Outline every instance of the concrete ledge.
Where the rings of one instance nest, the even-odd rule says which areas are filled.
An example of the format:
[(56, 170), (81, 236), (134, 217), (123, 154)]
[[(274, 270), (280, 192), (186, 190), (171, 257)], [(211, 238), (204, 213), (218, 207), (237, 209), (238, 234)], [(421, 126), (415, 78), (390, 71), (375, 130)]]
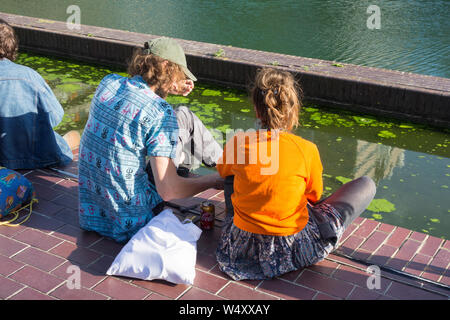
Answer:
[[(251, 82), (257, 69), (266, 66), (271, 66), (292, 72), (301, 82), (306, 100), (357, 112), (384, 116), (447, 128), (450, 128), (450, 79), (347, 64), (340, 64), (335, 62), (232, 47), (186, 40), (177, 39), (183, 47), (186, 53), (189, 67), (200, 80), (225, 85), (247, 88)], [(56, 55), (96, 63), (124, 67), (134, 48), (158, 36), (91, 26), (82, 25), (80, 30), (69, 30), (64, 22), (0, 13), (0, 17), (12, 24), (18, 33), (21, 49), (51, 55)], [(213, 55), (221, 49), (223, 53), (220, 58)]]

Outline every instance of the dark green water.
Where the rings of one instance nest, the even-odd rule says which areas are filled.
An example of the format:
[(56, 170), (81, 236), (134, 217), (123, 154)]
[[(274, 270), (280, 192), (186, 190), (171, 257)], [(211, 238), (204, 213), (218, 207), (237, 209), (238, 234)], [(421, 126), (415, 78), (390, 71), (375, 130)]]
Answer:
[[(55, 20), (66, 21), (70, 15), (66, 11), (69, 5), (78, 5), (81, 11), (81, 23), (86, 24), (199, 41), (335, 61), (384, 68), (450, 78), (450, 1), (446, 0), (288, 0), (280, 1), (258, 0), (236, 0), (216, 1), (194, 0), (48, 0), (1, 0), (0, 11), (4, 12)], [(377, 5), (380, 9), (380, 29), (371, 30), (367, 28), (367, 20), (372, 15), (367, 13), (368, 5)]]
[[(424, 126), (378, 118), (312, 105), (306, 105), (301, 112), (301, 126), (296, 133), (318, 145), (324, 168), (324, 179), (325, 195), (330, 194), (347, 181), (363, 175), (370, 175), (377, 183), (377, 195), (363, 216), (369, 218), (444, 238), (450, 240), (450, 199), (449, 195), (450, 175), (450, 130), (437, 130)], [(22, 53), (17, 62), (34, 68), (46, 79), (66, 111), (63, 122), (55, 129), (62, 134), (72, 129), (82, 130), (87, 119), (91, 100), (98, 83), (107, 74), (113, 72), (125, 74), (121, 71), (63, 60)], [(195, 90), (187, 97), (172, 96), (167, 99), (172, 105), (186, 104), (196, 113), (209, 128), (225, 134), (227, 129), (245, 129), (253, 128), (255, 119), (251, 103), (246, 92), (233, 89), (216, 87), (197, 82)], [(199, 168), (199, 174), (208, 172), (207, 168)]]

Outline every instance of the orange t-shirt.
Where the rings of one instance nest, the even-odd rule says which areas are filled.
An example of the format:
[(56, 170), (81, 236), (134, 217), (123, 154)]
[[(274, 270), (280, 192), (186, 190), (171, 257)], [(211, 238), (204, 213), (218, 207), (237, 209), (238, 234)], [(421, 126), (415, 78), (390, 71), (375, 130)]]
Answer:
[(260, 130), (239, 133), (229, 140), (225, 146), (222, 158), (218, 161), (217, 170), (222, 177), (234, 175), (234, 192), (231, 198), (234, 208), (234, 223), (238, 228), (252, 233), (281, 236), (295, 234), (304, 228), (308, 221), (307, 199), (314, 203), (320, 199), (323, 191), (322, 173), (323, 169), (318, 150), (315, 144), (293, 134), (282, 132)]

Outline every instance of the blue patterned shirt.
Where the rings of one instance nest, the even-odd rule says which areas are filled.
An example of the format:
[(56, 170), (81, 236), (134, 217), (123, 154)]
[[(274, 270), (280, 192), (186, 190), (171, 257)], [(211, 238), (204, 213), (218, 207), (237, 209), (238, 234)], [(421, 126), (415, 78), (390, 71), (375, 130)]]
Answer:
[(156, 191), (156, 187), (149, 181), (145, 169), (147, 156), (175, 158), (178, 135), (178, 128), (176, 116), (171, 106), (163, 99), (154, 93), (140, 76), (129, 78), (114, 74), (105, 77), (100, 83), (92, 100), (89, 117), (81, 139), (79, 155), (79, 222), (82, 229), (95, 231), (118, 242), (126, 242), (153, 217), (152, 209), (163, 201)]

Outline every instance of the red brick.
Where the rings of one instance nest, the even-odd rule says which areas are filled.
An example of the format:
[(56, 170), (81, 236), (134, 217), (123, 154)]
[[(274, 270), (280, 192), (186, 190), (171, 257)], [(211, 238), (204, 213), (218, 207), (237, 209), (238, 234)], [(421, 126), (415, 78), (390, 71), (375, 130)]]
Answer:
[(420, 246), (420, 242), (408, 239), (402, 246), (400, 249), (394, 256), (387, 264), (389, 266), (394, 268), (398, 270), (402, 270), (412, 258), (413, 258), (417, 251)]
[(279, 300), (275, 297), (254, 289), (249, 288), (248, 286), (244, 286), (233, 282), (230, 282), (224, 289), (220, 291), (219, 295), (227, 299), (234, 300)]
[(207, 271), (211, 270), (216, 264), (217, 266), (217, 261), (215, 256), (206, 254), (205, 253), (197, 252), (196, 268), (206, 271)]
[(212, 189), (208, 189), (196, 195), (197, 198), (208, 199), (209, 199), (218, 194), (219, 192), (220, 194), (220, 190)]
[(4, 277), (0, 275), (0, 299), (5, 299), (24, 287), (23, 285), (12, 280)]
[(421, 276), (422, 277), (429, 280), (433, 281), (437, 281), (436, 282), (440, 279), (441, 275), (440, 273), (436, 272), (435, 272), (429, 267), (428, 266), (426, 270), (430, 270), (429, 271), (425, 271)]
[(383, 264), (384, 266), (397, 250), (397, 248), (391, 246), (386, 244), (384, 244), (377, 250), (375, 254), (372, 255), (369, 259), (371, 263), (382, 266)]
[(429, 273), (433, 273), (437, 275), (441, 275), (445, 272), (450, 261), (450, 252), (445, 249), (440, 249), (431, 262), (427, 268), (427, 272)]
[(294, 284), (282, 280), (276, 279), (266, 280), (258, 287), (258, 290), (262, 291), (283, 299), (292, 300), (310, 300), (316, 295), (316, 291), (309, 288), (307, 288)]
[(399, 227), (398, 226), (392, 234), (391, 232), (391, 234), (387, 240), (386, 243), (387, 244), (394, 247), (400, 247), (404, 240), (407, 238), (411, 231), (407, 229)]
[(210, 292), (215, 293), (223, 287), (228, 283), (228, 280), (226, 280), (222, 278), (202, 271), (196, 270), (196, 274), (194, 282), (194, 286)]
[(448, 249), (446, 250), (450, 250), (450, 240), (445, 240), (444, 245), (443, 243), (443, 248)]
[(14, 237), (14, 239), (28, 244), (32, 246), (46, 251), (53, 247), (62, 242), (62, 240), (51, 236), (37, 230), (28, 228), (26, 230)]
[(114, 257), (108, 256), (104, 256), (100, 258), (99, 259), (88, 266), (89, 268), (90, 269), (97, 272), (97, 273), (106, 274), (106, 272), (114, 261)]
[(410, 239), (418, 241), (420, 241), (420, 242), (424, 240), (427, 236), (426, 234), (418, 232), (414, 232), (410, 235)]
[(367, 220), (367, 219), (361, 217), (357, 217), (357, 219), (356, 217), (352, 223), (352, 224), (356, 224), (354, 225), (358, 226), (363, 223), (363, 222)]
[(353, 251), (352, 257), (359, 260), (363, 261), (367, 261), (370, 259), (370, 255), (371, 257), (373, 251), (369, 251), (358, 248), (354, 253)]
[(388, 235), (385, 233), (379, 231), (375, 231), (365, 242), (360, 248), (368, 251), (373, 252), (384, 242)]
[(40, 292), (30, 288), (31, 287), (29, 287), (24, 288), (24, 289), (10, 297), (9, 300), (56, 300), (56, 299)]
[(31, 228), (37, 229), (45, 233), (50, 233), (58, 229), (65, 224), (64, 222), (33, 212), (29, 220), (28, 220), (22, 225)]
[(420, 276), (420, 275), (426, 268), (431, 259), (431, 257), (419, 253), (415, 255), (415, 256), (409, 263), (405, 269), (404, 271), (415, 275)]
[(436, 252), (437, 251), (444, 240), (434, 237), (429, 236), (425, 241), (425, 242), (419, 252), (422, 254), (430, 256), (434, 256)]
[[(333, 276), (333, 278), (346, 281), (357, 285), (360, 287), (367, 288), (367, 281), (372, 274), (361, 270), (343, 265), (342, 264)], [(382, 293), (386, 291), (391, 282), (390, 280), (381, 277), (380, 282), (380, 289), (376, 289), (370, 290), (375, 292)], [(381, 273), (382, 276), (382, 270)]]
[(56, 204), (56, 205), (72, 209), (74, 209), (78, 210), (78, 197), (66, 194), (63, 194), (61, 195), (53, 200), (52, 199), (52, 203)]
[(104, 238), (90, 246), (89, 249), (91, 249), (99, 252), (109, 256), (116, 257), (120, 252), (124, 245), (105, 238)]
[(135, 286), (113, 277), (109, 277), (94, 287), (93, 290), (115, 299), (128, 300), (136, 300), (145, 298), (149, 293), (148, 291), (140, 287)]
[(372, 220), (366, 219), (353, 234), (353, 235), (361, 237), (366, 238), (376, 229), (379, 224), (379, 222)]
[(74, 194), (76, 197), (78, 193), (78, 182), (76, 182), (69, 180), (63, 180), (52, 186), (53, 190), (54, 189), (58, 192), (62, 192)]
[(151, 293), (148, 297), (143, 300), (174, 300), (167, 297), (166, 297), (156, 293)]
[(18, 271), (9, 277), (19, 282), (45, 293), (54, 288), (66, 280), (64, 280), (37, 269), (29, 266), (25, 266), (25, 267)]
[(200, 301), (207, 300), (224, 300), (223, 298), (205, 291), (199, 289), (194, 287), (191, 287), (187, 292), (183, 294), (179, 300), (196, 300)]
[(372, 290), (367, 289), (358, 287), (355, 287), (355, 288), (347, 299), (350, 300), (376, 300), (378, 299), (382, 296), (376, 292)]
[(33, 184), (35, 183), (42, 184), (48, 186), (53, 186), (54, 184), (63, 180), (62, 178), (51, 175), (44, 172), (40, 170), (35, 170), (31, 172), (26, 176)]
[(19, 253), (13, 257), (13, 259), (36, 267), (44, 271), (49, 271), (55, 268), (64, 262), (64, 259), (58, 257), (32, 247), (29, 247)]
[(53, 217), (54, 216), (61, 211), (64, 207), (60, 205), (54, 203), (50, 201), (44, 200), (39, 200), (38, 204), (33, 205), (33, 212), (42, 214), (49, 217)]
[(355, 235), (351, 235), (337, 250), (345, 254), (350, 255), (354, 252), (353, 251), (357, 249), (361, 244), (364, 240), (364, 238), (359, 237)]
[(50, 295), (63, 300), (105, 300), (109, 298), (105, 296), (91, 290), (82, 287), (79, 289), (69, 289), (65, 283), (50, 293)]
[(1, 254), (8, 257), (27, 247), (27, 245), (19, 242), (15, 240), (2, 236), (0, 236), (0, 254)]
[(24, 264), (16, 261), (10, 258), (0, 255), (0, 274), (4, 276), (7, 276), (12, 273), (24, 266)]
[(60, 212), (56, 214), (54, 218), (59, 221), (78, 227), (79, 225), (79, 219), (78, 210), (74, 209), (65, 208), (60, 211)]
[[(12, 227), (4, 226), (0, 226), (0, 235), (2, 235), (8, 238), (10, 238), (22, 232), (26, 229), (26, 227), (21, 225), (17, 225), (19, 226)], [(20, 217), (19, 219), (21, 219)], [(3, 222), (3, 219), (2, 220)]]
[(36, 191), (36, 198), (40, 200), (39, 201), (45, 200), (49, 201), (60, 195), (57, 192), (49, 186), (44, 184), (35, 183), (33, 184)]
[(332, 261), (328, 260), (325, 259), (307, 268), (310, 270), (317, 272), (322, 273), (329, 276), (336, 270), (339, 265), (336, 263)]
[[(300, 270), (295, 270), (284, 274), (278, 277), (281, 279), (283, 279), (291, 282), (295, 282), (295, 281), (303, 270), (304, 269), (298, 269)], [(323, 272), (325, 269), (322, 268)], [(320, 268), (321, 267), (317, 268), (320, 269)], [(311, 266), (310, 268), (312, 268)]]
[(146, 280), (133, 280), (132, 283), (149, 290), (174, 299), (181, 295), (189, 286), (185, 284), (174, 284), (166, 281), (160, 280), (144, 281)]
[(70, 225), (65, 225), (51, 234), (54, 236), (74, 243), (80, 246), (87, 247), (91, 246), (95, 242), (101, 239), (101, 236), (94, 232), (87, 231), (83, 230), (78, 227)]
[(314, 300), (340, 300), (339, 298), (333, 297), (329, 295), (323, 293), (319, 293), (315, 296)]
[(338, 297), (342, 298), (346, 298), (352, 290), (353, 286), (345, 282), (341, 281), (331, 278), (312, 272), (306, 269), (295, 282), (309, 288), (310, 288)]
[(390, 234), (396, 227), (392, 225), (383, 223), (380, 223), (380, 224), (377, 229), (379, 231), (384, 232)]
[(172, 300), (169, 298), (155, 293), (151, 293), (148, 297), (143, 300)]
[(64, 258), (78, 265), (87, 265), (98, 259), (102, 255), (94, 251), (86, 248), (80, 247), (72, 243), (64, 242), (53, 249), (49, 251), (54, 254)]
[[(80, 267), (80, 282), (81, 286), (88, 288), (92, 288), (93, 286), (97, 284), (101, 281), (106, 278), (105, 272), (101, 273), (88, 268)], [(72, 272), (67, 272), (70, 271), (69, 267), (74, 266), (78, 266), (68, 261), (62, 265), (51, 272), (51, 274), (63, 279), (66, 279), (74, 273)]]
[(388, 290), (386, 294), (395, 298), (409, 300), (439, 300), (443, 299), (447, 300), (445, 297), (438, 294), (432, 293), (428, 291), (422, 290), (418, 288), (404, 284), (396, 282), (394, 282)]
[(350, 224), (345, 230), (343, 234), (340, 239), (340, 242), (344, 242), (349, 236), (353, 234), (353, 232), (357, 229), (357, 225), (353, 224)]

